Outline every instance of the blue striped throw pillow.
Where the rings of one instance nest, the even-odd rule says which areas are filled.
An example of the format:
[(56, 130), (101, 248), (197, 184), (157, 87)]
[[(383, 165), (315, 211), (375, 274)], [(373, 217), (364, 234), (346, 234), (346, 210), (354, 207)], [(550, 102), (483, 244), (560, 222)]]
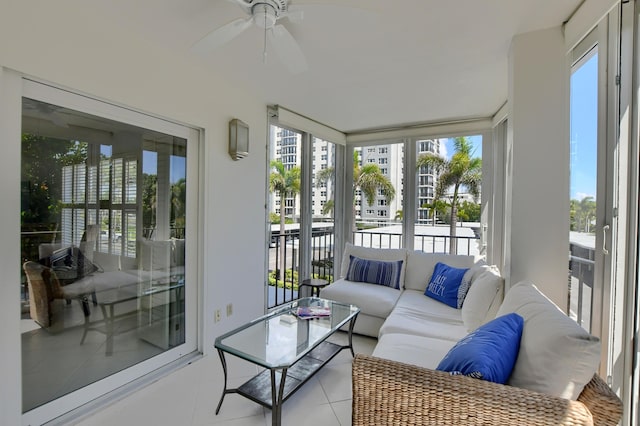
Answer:
[(350, 255), (350, 261), (346, 279), (350, 281), (363, 282), (387, 286), (396, 289), (400, 289), (400, 275), (403, 263), (403, 260), (393, 261), (382, 261), (363, 259)]

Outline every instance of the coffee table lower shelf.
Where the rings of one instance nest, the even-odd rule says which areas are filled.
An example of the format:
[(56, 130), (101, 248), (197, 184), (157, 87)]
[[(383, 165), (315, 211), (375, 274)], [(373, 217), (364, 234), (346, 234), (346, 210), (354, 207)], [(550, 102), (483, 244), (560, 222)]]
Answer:
[[(286, 371), (286, 376), (284, 389), (281, 403), (285, 401), (316, 373), (342, 350), (350, 347), (344, 346), (325, 341), (320, 344), (314, 349)], [(245, 383), (235, 390), (235, 392), (268, 408), (272, 409), (272, 392), (271, 371), (267, 369)], [(275, 389), (277, 389), (280, 385), (281, 370), (277, 370), (276, 375)]]

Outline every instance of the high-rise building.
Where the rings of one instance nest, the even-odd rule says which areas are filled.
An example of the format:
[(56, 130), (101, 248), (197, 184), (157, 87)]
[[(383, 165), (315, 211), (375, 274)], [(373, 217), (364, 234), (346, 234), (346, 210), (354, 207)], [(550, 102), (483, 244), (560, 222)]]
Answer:
[[(312, 203), (311, 205), (313, 218), (330, 217), (334, 215), (331, 209), (323, 211), (327, 203), (333, 200), (334, 195), (333, 190), (335, 179), (320, 180), (316, 178), (321, 171), (327, 169), (334, 169), (336, 149), (334, 144), (314, 137), (312, 141)], [(271, 147), (271, 159), (282, 162), (286, 171), (301, 166), (302, 144), (302, 135), (292, 130), (271, 126), (271, 138), (274, 142)], [(297, 194), (290, 194), (284, 201), (284, 214), (289, 218), (294, 219), (300, 216), (300, 202)], [(269, 205), (269, 211), (279, 215), (281, 211), (281, 204), (280, 194), (276, 193), (271, 199)]]
[[(435, 188), (437, 183), (437, 179), (432, 168), (424, 166), (417, 170), (416, 186), (417, 184), (417, 199), (416, 206), (417, 210), (416, 219), (416, 223), (421, 224), (427, 224), (432, 218), (431, 210), (428, 206), (433, 203), (435, 194)], [(441, 142), (443, 145), (445, 140), (435, 139), (427, 139), (417, 141), (416, 148), (417, 159), (421, 154), (430, 153), (440, 155)]]
[[(403, 173), (404, 143), (360, 147), (356, 148), (361, 166), (368, 163), (376, 164), (382, 174), (388, 178), (395, 189), (396, 195), (392, 200), (388, 200), (380, 189), (376, 194), (373, 204), (369, 205), (358, 188), (355, 192), (354, 208), (356, 219), (373, 222), (393, 220), (403, 208), (404, 178)], [(313, 166), (312, 213), (314, 218), (331, 216), (331, 212), (322, 212), (326, 203), (333, 200), (333, 181), (317, 181), (316, 177), (321, 170), (335, 167), (335, 144), (314, 138), (312, 144)], [(283, 163), (285, 170), (289, 170), (301, 164), (302, 135), (287, 129), (271, 126), (272, 147), (271, 158)], [(416, 184), (418, 197), (416, 205), (416, 223), (426, 223), (431, 219), (429, 206), (433, 201), (435, 192), (436, 178), (431, 169), (423, 166), (418, 172)], [(417, 140), (416, 147), (417, 156), (429, 152), (439, 155), (442, 141), (438, 139)], [(284, 214), (293, 219), (300, 216), (300, 204), (297, 196), (290, 196), (285, 199)], [(269, 211), (279, 215), (281, 210), (279, 193), (270, 200)]]

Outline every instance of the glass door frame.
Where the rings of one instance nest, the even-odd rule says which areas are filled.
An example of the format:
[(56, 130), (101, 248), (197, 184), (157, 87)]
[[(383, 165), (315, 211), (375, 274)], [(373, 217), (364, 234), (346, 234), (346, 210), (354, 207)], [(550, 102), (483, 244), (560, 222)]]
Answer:
[(638, 83), (634, 75), (638, 67), (638, 46), (634, 26), (637, 26), (635, 2), (623, 2), (616, 5), (569, 53), (570, 67), (595, 43), (598, 47), (598, 179), (597, 190), (602, 200), (597, 207), (596, 222), (596, 254), (591, 333), (600, 337), (602, 344), (600, 374), (623, 400), (624, 409), (622, 424), (633, 424), (637, 423), (638, 366), (638, 351), (636, 333), (639, 315), (637, 306), (638, 224), (638, 147), (638, 112), (633, 110), (638, 106)]
[[(312, 183), (314, 179), (314, 150), (316, 142), (332, 144), (335, 149), (333, 186), (334, 204), (333, 226), (334, 231), (333, 264), (333, 275), (335, 280), (340, 269), (344, 237), (343, 224), (343, 191), (345, 146), (317, 135), (312, 132), (299, 129), (279, 121), (277, 110), (273, 108), (268, 108), (268, 129), (267, 136), (271, 139), (273, 135), (272, 127), (290, 131), (300, 135), (299, 167), (301, 168), (299, 202), (300, 214), (299, 218), (298, 269), (299, 284), (313, 273), (312, 261), (313, 223), (312, 194), (315, 188)], [(269, 189), (270, 174), (273, 170), (271, 166), (272, 152), (276, 153), (277, 148), (271, 145), (276, 143), (277, 136), (273, 140), (268, 140), (266, 154), (267, 172), (266, 177), (265, 194), (268, 201), (265, 206), (265, 228), (267, 245), (272, 240), (271, 224), (269, 218), (271, 198), (276, 196)], [(269, 249), (267, 247), (265, 259), (265, 311), (276, 308), (281, 304), (277, 298), (274, 306), (269, 306), (269, 270), (270, 266)], [(287, 302), (288, 292), (283, 292), (285, 299), (281, 303)], [(280, 213), (284, 212), (284, 206), (280, 205)]]
[[(22, 424), (41, 424), (66, 414), (84, 405), (103, 398), (109, 393), (129, 384), (142, 377), (198, 351), (201, 308), (198, 299), (202, 283), (199, 256), (201, 242), (198, 237), (198, 230), (203, 226), (200, 220), (202, 204), (199, 200), (200, 184), (199, 172), (200, 162), (198, 153), (202, 142), (202, 135), (199, 130), (166, 120), (52, 86), (32, 79), (22, 78), (21, 97), (26, 97), (118, 121), (136, 126), (144, 127), (187, 139), (189, 146), (187, 153), (187, 179), (190, 183), (187, 189), (187, 221), (185, 247), (185, 281), (191, 285), (185, 285), (185, 343), (170, 349), (152, 358), (118, 372), (105, 378), (27, 412), (22, 415)], [(19, 335), (19, 328), (13, 332)], [(17, 245), (13, 250), (17, 252)], [(16, 105), (19, 111), (21, 106)]]

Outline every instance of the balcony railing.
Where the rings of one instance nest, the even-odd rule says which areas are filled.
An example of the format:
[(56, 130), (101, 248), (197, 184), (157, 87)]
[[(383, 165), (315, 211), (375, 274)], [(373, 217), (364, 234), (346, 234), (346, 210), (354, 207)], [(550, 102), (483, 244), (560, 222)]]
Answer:
[[(269, 267), (268, 308), (272, 308), (288, 302), (298, 298), (298, 285), (305, 277), (299, 277), (299, 239), (300, 235), (298, 227), (290, 227), (281, 234), (278, 226), (273, 226), (272, 231), (269, 252)], [(312, 278), (324, 278), (330, 282), (334, 280), (335, 267), (341, 267), (341, 260), (335, 261), (334, 256), (334, 228), (324, 223), (324, 227), (312, 230), (311, 273)], [(373, 248), (403, 248), (403, 237), (400, 225), (385, 227), (381, 227), (353, 232), (353, 241), (355, 245)], [(448, 227), (444, 227), (439, 230), (424, 226), (416, 228), (416, 234), (414, 238), (414, 249), (431, 253), (448, 253), (451, 237), (441, 233), (448, 232)], [(457, 254), (466, 255), (477, 255), (479, 238), (474, 235), (461, 235), (453, 237), (457, 242)], [(283, 255), (280, 249), (283, 235), (286, 241)], [(278, 270), (283, 266), (285, 273), (279, 277)], [(284, 254), (284, 265), (281, 265), (281, 259)], [(459, 228), (466, 229), (469, 234), (468, 228)]]
[[(286, 229), (283, 234), (278, 230), (272, 230), (269, 252), (269, 275), (268, 308), (272, 308), (288, 302), (298, 298), (298, 284), (306, 277), (299, 277), (299, 248), (300, 232), (298, 228)], [(327, 226), (312, 230), (311, 277), (325, 279), (329, 282), (333, 281), (334, 261), (333, 257), (334, 237), (333, 226)], [(285, 240), (284, 253), (281, 253), (281, 243), (283, 236)], [(279, 269), (283, 267), (285, 274), (279, 274)], [(282, 261), (284, 255), (284, 266)]]
[(593, 304), (593, 296), (594, 274), (595, 260), (594, 262), (595, 249), (571, 242), (570, 247), (568, 289), (569, 293), (567, 310), (572, 318), (587, 331), (591, 332), (591, 320)]
[[(403, 238), (402, 234), (376, 231), (358, 231), (353, 233), (353, 240), (355, 245), (367, 247), (382, 248), (399, 248), (403, 247)], [(447, 235), (414, 235), (414, 249), (429, 253), (449, 253), (450, 243), (451, 237)], [(473, 250), (479, 239), (475, 236), (455, 236), (454, 238), (457, 242), (457, 254), (462, 255), (475, 255)]]

